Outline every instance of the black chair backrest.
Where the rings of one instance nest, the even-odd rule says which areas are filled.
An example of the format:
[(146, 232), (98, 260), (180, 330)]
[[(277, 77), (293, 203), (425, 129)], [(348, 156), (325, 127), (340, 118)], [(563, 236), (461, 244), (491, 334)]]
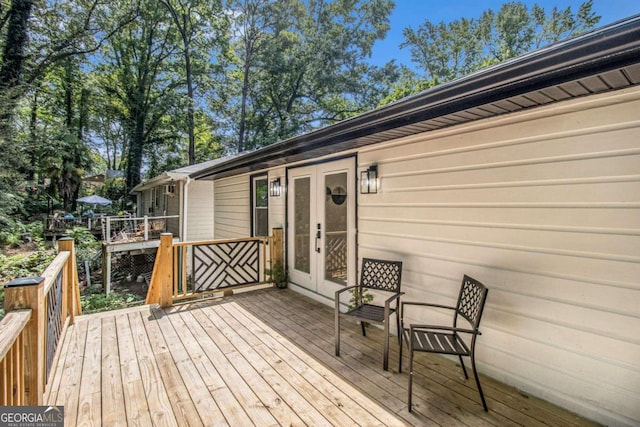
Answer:
[(367, 258), (363, 258), (362, 263), (360, 286), (359, 287), (396, 293), (400, 292), (401, 285), (402, 265), (402, 261), (390, 261)]
[(460, 315), (472, 324), (473, 329), (477, 329), (480, 323), (488, 291), (488, 289), (480, 282), (466, 275), (464, 275), (456, 309), (456, 315), (454, 319), (454, 328), (456, 325), (457, 315)]

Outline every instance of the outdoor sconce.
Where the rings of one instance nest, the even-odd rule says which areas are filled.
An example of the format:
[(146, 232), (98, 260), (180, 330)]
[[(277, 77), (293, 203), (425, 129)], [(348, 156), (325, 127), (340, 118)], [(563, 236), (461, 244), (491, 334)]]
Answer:
[(366, 170), (361, 172), (360, 189), (360, 194), (372, 194), (377, 193), (378, 187), (378, 170), (377, 165), (372, 165)]
[(271, 197), (279, 197), (281, 194), (282, 189), (281, 185), (281, 181), (279, 177), (270, 182), (270, 191), (269, 193)]

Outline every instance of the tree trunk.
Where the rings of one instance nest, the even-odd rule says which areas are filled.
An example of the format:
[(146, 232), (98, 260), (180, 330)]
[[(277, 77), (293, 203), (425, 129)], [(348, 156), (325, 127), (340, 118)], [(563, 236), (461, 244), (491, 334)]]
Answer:
[(145, 119), (143, 114), (138, 110), (133, 113), (134, 122), (133, 127), (133, 133), (130, 138), (130, 142), (127, 157), (126, 190), (127, 193), (141, 181), (140, 171), (142, 166), (143, 152), (144, 135)]
[(243, 72), (243, 77), (241, 105), (240, 120), (239, 126), (238, 145), (238, 152), (242, 152), (245, 148), (246, 118), (246, 106), (248, 98), (248, 91), (249, 79), (250, 67), (248, 59), (249, 55), (247, 55), (247, 59), (245, 61)]
[[(195, 138), (194, 107), (194, 93), (192, 77), (192, 72), (190, 52), (190, 46), (185, 34), (183, 34), (184, 49), (186, 78), (187, 82), (188, 107), (187, 112), (188, 137), (189, 139), (189, 165), (195, 164)], [(182, 15), (185, 21), (188, 18), (184, 15)]]
[(5, 135), (10, 126), (11, 121), (16, 104), (20, 94), (16, 87), (19, 85), (25, 58), (24, 52), (28, 41), (28, 32), (29, 20), (34, 3), (33, 0), (12, 0), (10, 9), (8, 12), (9, 17), (4, 49), (1, 60), (0, 75), (0, 93), (6, 98), (2, 100), (4, 104), (0, 114), (0, 131)]

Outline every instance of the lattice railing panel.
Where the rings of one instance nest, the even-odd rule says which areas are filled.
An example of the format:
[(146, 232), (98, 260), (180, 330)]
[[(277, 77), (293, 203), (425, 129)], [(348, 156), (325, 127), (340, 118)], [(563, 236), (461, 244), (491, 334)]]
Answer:
[(243, 241), (197, 245), (193, 245), (193, 288), (195, 292), (252, 284), (260, 283), (260, 241)]

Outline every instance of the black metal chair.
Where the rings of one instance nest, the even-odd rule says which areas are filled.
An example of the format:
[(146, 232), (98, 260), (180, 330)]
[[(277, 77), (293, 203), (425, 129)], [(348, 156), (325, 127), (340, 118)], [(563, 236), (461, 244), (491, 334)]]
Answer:
[[(457, 355), (466, 379), (468, 379), (467, 371), (462, 356), (470, 357), (477, 386), (484, 410), (488, 412), (487, 406), (480, 383), (475, 363), (475, 352), (476, 338), (480, 335), (479, 326), (487, 296), (488, 290), (483, 284), (465, 274), (463, 279), (457, 303), (455, 307), (423, 302), (401, 302), (401, 326), (403, 339), (400, 343), (399, 364), (399, 372), (402, 372), (402, 356), (403, 340), (407, 343), (409, 351), (408, 409), (410, 413), (412, 408), (413, 362), (414, 352), (424, 352)], [(410, 306), (430, 307), (440, 309), (452, 310), (454, 312), (452, 326), (416, 324), (411, 324), (407, 327), (404, 323), (405, 311)], [(458, 317), (468, 321), (470, 328), (459, 328), (458, 323)], [(466, 339), (461, 338), (464, 334)]]
[[(362, 262), (361, 277), (358, 285), (350, 286), (335, 292), (335, 355), (340, 357), (340, 318), (348, 318), (361, 322), (363, 336), (366, 336), (365, 323), (370, 323), (384, 325), (384, 343), (383, 366), (384, 370), (388, 370), (389, 339), (389, 318), (395, 312), (398, 336), (400, 341), (399, 297), (403, 294), (400, 290), (401, 286), (402, 262), (398, 261), (391, 261), (363, 258)], [(366, 290), (382, 291), (393, 294), (385, 300), (384, 306), (366, 303), (363, 299), (363, 295)], [(344, 292), (356, 289), (355, 307), (351, 308), (346, 312), (340, 312), (340, 295)], [(395, 301), (394, 306), (390, 305)]]

